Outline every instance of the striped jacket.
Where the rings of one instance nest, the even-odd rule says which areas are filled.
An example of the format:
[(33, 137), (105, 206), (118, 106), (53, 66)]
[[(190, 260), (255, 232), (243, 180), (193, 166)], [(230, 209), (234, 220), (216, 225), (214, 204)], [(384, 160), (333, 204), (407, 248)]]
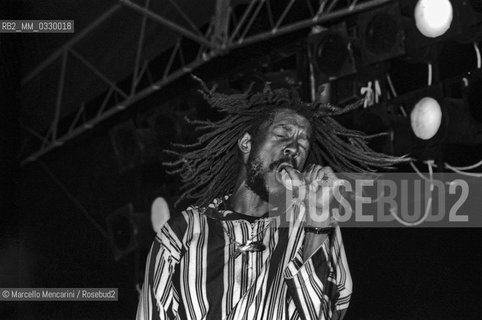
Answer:
[[(223, 219), (213, 219), (203, 210), (191, 207), (170, 219), (156, 236), (147, 259), (145, 278), (137, 312), (137, 320), (159, 319), (342, 319), (350, 301), (352, 284), (339, 227), (337, 226), (329, 241), (325, 242), (310, 258), (303, 262), (303, 245), (304, 233), (302, 222), (298, 219), (286, 226), (282, 224), (279, 216), (258, 218), (241, 215), (228, 210), (222, 211)], [(250, 240), (262, 241), (266, 249), (259, 252), (248, 252), (235, 256), (236, 243), (243, 244)], [(303, 206), (297, 206), (298, 213), (304, 213)], [(216, 207), (210, 206), (209, 210), (219, 210), (216, 202)]]

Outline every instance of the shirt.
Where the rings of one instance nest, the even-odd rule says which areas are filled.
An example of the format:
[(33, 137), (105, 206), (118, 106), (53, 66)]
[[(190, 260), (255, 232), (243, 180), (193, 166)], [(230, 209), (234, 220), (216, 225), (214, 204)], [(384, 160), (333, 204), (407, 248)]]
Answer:
[[(304, 232), (302, 218), (283, 224), (280, 216), (265, 216), (258, 219), (220, 209), (221, 200), (216, 200), (206, 209), (190, 207), (167, 222), (156, 236), (147, 259), (145, 277), (137, 312), (137, 320), (158, 319), (334, 319), (342, 319), (349, 304), (352, 291), (352, 283), (339, 227), (335, 227), (330, 240), (323, 243), (307, 260), (303, 262), (303, 248)], [(265, 249), (258, 252), (247, 252), (235, 256), (236, 248), (251, 241), (262, 241)], [(299, 205), (290, 209), (301, 217), (304, 213), (304, 207)], [(214, 218), (213, 212), (217, 213), (219, 218)]]

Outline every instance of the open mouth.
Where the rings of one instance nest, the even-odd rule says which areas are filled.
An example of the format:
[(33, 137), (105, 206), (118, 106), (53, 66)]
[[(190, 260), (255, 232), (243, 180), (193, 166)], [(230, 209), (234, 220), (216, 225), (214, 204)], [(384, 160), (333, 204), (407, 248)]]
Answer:
[(277, 171), (279, 173), (283, 172), (281, 171), (286, 171), (285, 169), (288, 167), (294, 168), (293, 164), (286, 162), (282, 162), (279, 166), (278, 164)]
[(282, 184), (286, 186), (289, 180), (290, 182), (291, 180), (287, 171), (286, 168), (290, 167), (296, 169), (291, 163), (287, 162), (281, 162), (276, 169), (276, 179)]

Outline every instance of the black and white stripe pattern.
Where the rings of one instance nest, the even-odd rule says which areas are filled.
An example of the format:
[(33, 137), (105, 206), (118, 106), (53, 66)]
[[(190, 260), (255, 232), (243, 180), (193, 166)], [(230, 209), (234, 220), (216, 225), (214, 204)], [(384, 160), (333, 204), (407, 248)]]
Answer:
[[(304, 233), (301, 220), (296, 221), (288, 228), (280, 228), (280, 217), (261, 218), (251, 222), (243, 219), (233, 220), (217, 220), (209, 218), (196, 208), (190, 208), (169, 221), (156, 237), (147, 260), (145, 279), (137, 313), (137, 320), (158, 319), (342, 319), (351, 298), (352, 284), (339, 227), (337, 227), (328, 246), (326, 241), (307, 261), (303, 262), (303, 247)], [(233, 241), (243, 243), (249, 240), (261, 240), (266, 247), (264, 251), (248, 253), (233, 257), (235, 246)]]

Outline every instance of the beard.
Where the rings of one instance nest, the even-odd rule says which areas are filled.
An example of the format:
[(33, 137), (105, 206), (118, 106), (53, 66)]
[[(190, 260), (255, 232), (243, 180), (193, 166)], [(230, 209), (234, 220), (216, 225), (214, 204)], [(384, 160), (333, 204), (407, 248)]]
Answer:
[(264, 201), (269, 202), (269, 194), (262, 164), (261, 160), (257, 157), (252, 157), (250, 156), (248, 160), (247, 167), (247, 172), (246, 183), (247, 187), (260, 197)]
[[(277, 199), (280, 195), (270, 194), (268, 189), (266, 180), (265, 175), (266, 172), (263, 168), (261, 159), (257, 156), (249, 157), (248, 159), (247, 168), (247, 172), (246, 183), (247, 187), (260, 197), (263, 201), (269, 202), (271, 195), (272, 199)], [(273, 162), (269, 166), (269, 170), (271, 171), (275, 170), (280, 164), (286, 162), (291, 164), (295, 167), (295, 162), (292, 157), (284, 157)]]

